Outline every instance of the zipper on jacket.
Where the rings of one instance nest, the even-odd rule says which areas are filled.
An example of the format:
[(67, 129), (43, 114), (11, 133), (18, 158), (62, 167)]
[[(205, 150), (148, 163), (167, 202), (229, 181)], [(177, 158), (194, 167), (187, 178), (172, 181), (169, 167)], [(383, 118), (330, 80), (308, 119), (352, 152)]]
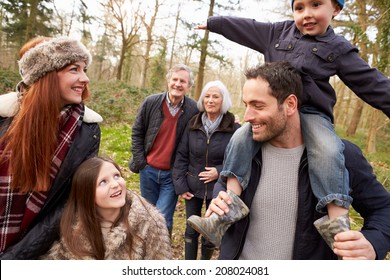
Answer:
[[(208, 159), (209, 145), (211, 136), (211, 134), (209, 138), (207, 135), (207, 134), (206, 132), (207, 142), (206, 140), (207, 146), (206, 150), (205, 163), (205, 167), (208, 167)], [(207, 201), (208, 184), (210, 183), (206, 183), (205, 185), (204, 200)]]

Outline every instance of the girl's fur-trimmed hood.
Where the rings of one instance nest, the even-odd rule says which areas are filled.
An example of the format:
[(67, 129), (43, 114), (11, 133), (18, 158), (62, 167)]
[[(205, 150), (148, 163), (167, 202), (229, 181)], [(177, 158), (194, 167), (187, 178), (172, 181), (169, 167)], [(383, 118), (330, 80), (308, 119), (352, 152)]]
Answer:
[[(168, 260), (172, 259), (172, 250), (170, 237), (166, 226), (165, 219), (156, 207), (152, 205), (139, 195), (132, 191), (127, 190), (128, 201), (132, 204), (129, 212), (128, 219), (130, 225), (136, 237), (133, 240), (130, 257), (128, 253), (129, 249), (126, 243), (126, 230), (122, 223), (114, 228), (104, 237), (105, 250), (105, 259), (116, 260), (124, 260), (128, 259), (137, 260)], [(69, 250), (62, 238), (60, 242), (56, 241), (48, 253), (41, 257), (41, 259), (57, 260), (77, 259)], [(90, 244), (85, 235), (81, 234), (78, 238), (84, 244), (85, 248), (90, 249)], [(76, 228), (80, 227), (79, 221), (73, 226)], [(92, 259), (88, 257), (84, 259)]]
[[(18, 98), (18, 93), (16, 92), (11, 92), (4, 94), (0, 95), (0, 117), (14, 117), (17, 112), (19, 107)], [(86, 123), (95, 123), (102, 122), (103, 118), (97, 113), (86, 106), (85, 107), (85, 111), (83, 121)]]

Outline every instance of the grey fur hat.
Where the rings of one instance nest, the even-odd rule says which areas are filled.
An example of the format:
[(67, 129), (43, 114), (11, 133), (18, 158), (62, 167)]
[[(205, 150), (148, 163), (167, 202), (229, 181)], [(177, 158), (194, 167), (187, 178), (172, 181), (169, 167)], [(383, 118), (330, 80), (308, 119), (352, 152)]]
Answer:
[(68, 65), (76, 61), (81, 60), (85, 61), (87, 66), (92, 62), (92, 56), (85, 46), (78, 40), (67, 37), (58, 37), (40, 43), (26, 52), (19, 61), (19, 71), (23, 81), (23, 83), (29, 86), (48, 73), (54, 70), (59, 70)]

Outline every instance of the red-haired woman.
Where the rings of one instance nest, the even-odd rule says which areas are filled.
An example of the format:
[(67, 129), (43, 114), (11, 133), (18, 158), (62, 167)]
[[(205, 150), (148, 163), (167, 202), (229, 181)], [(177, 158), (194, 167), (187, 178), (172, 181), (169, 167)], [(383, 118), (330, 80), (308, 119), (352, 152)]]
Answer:
[(58, 226), (62, 210), (69, 193), (72, 175), (77, 167), (86, 159), (98, 153), (100, 141), (100, 130), (98, 122), (102, 121), (101, 116), (86, 107), (83, 102), (90, 94), (88, 86), (89, 80), (85, 72), (91, 61), (91, 55), (84, 45), (78, 41), (67, 37), (53, 38), (40, 37), (28, 42), (22, 49), (18, 67), (23, 80), (17, 85), (17, 92), (0, 95), (0, 259), (35, 259), (47, 251), (54, 240), (58, 238)]

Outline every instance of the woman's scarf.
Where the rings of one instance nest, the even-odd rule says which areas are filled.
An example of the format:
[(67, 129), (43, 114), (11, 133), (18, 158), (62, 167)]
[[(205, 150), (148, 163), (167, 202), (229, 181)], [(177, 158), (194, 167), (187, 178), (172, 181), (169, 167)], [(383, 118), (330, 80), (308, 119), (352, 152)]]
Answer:
[[(24, 193), (11, 189), (11, 183), (12, 177), (9, 171), (9, 162), (7, 159), (0, 167), (0, 253), (4, 251), (11, 245), (17, 242), (23, 235), (33, 220), (42, 208), (46, 201), (48, 192), (32, 192)], [(84, 113), (84, 104), (66, 106), (61, 112), (60, 117), (60, 132), (58, 136), (58, 144), (52, 159), (52, 165), (50, 175), (52, 183), (53, 182), (68, 151), (70, 146), (74, 139), (81, 125)], [(3, 152), (4, 147), (0, 146), (0, 156)], [(10, 153), (5, 157), (10, 158)]]
[(215, 130), (219, 126), (221, 121), (223, 117), (223, 114), (221, 114), (213, 121), (211, 121), (208, 117), (206, 112), (205, 111), (202, 115), (202, 123), (204, 127), (208, 137), (210, 137)]

